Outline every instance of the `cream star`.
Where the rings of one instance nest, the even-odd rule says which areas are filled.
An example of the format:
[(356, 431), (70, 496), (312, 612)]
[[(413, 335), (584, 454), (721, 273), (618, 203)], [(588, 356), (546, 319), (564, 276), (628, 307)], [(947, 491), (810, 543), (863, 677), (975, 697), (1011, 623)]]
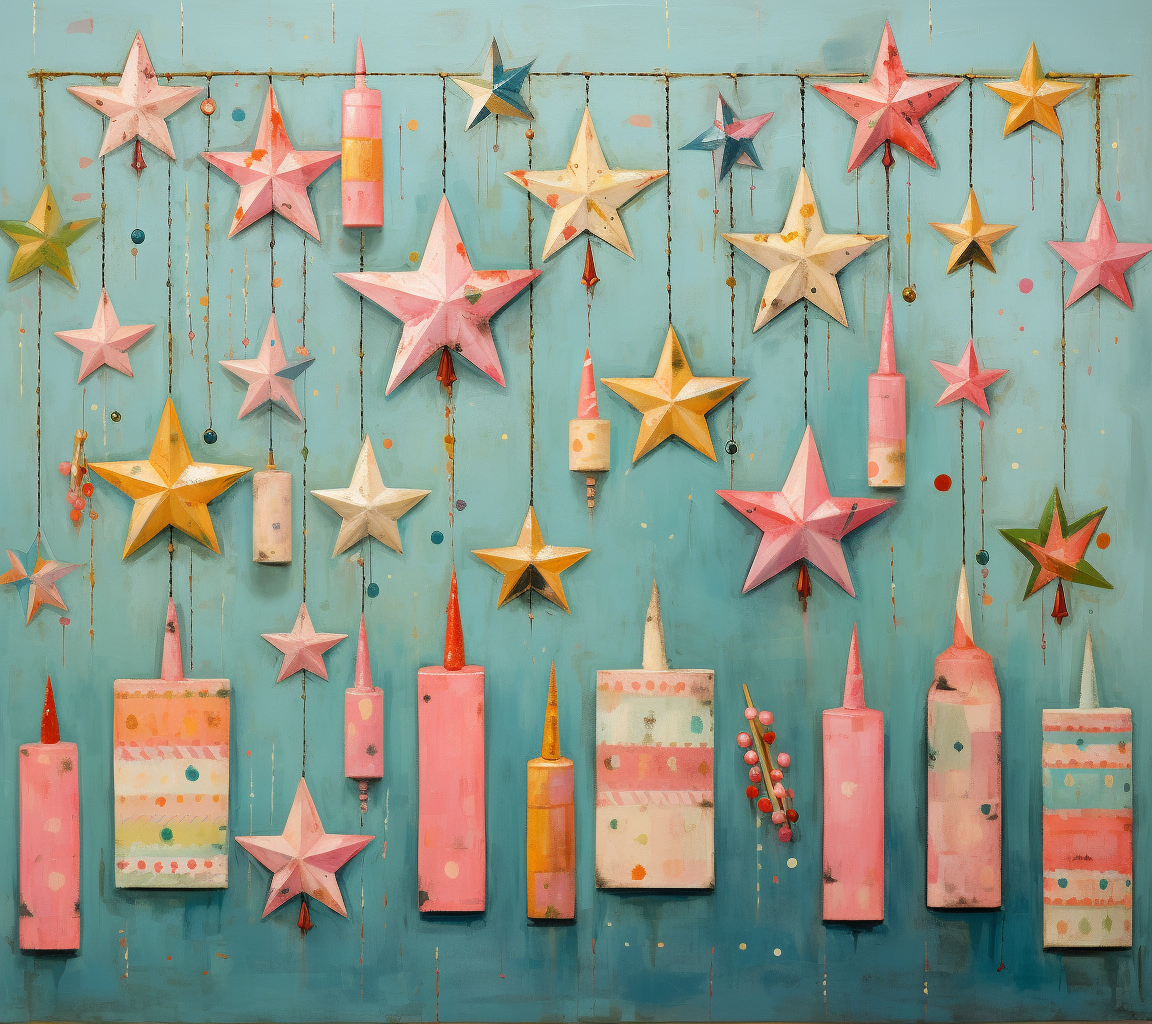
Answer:
[(707, 413), (737, 390), (748, 379), (733, 377), (694, 377), (674, 329), (670, 325), (655, 374), (650, 378), (601, 378), (601, 382), (642, 413), (643, 417), (633, 456), (633, 463), (672, 436), (678, 436), (696, 450), (716, 461), (714, 450), (706, 417)]
[(102, 289), (101, 295), (91, 328), (68, 331), (55, 331), (55, 336), (82, 352), (82, 358), (78, 384), (103, 364), (129, 376), (133, 376), (127, 350), (144, 336), (155, 325), (149, 324), (121, 326), (106, 289)]
[(107, 129), (98, 156), (103, 156), (135, 138), (140, 138), (173, 159), (175, 155), (165, 119), (202, 91), (203, 87), (183, 87), (161, 86), (148, 55), (141, 33), (137, 32), (129, 52), (119, 83), (115, 86), (75, 86), (68, 89), (70, 93), (109, 118)]
[(1080, 84), (1068, 81), (1052, 80), (1045, 78), (1034, 41), (1030, 48), (1018, 80), (997, 81), (984, 84), (994, 93), (1007, 101), (1010, 106), (1004, 129), (1004, 137), (1028, 124), (1034, 122), (1062, 137), (1062, 130), (1055, 107), (1081, 88)]
[(281, 681), (301, 671), (309, 672), (324, 680), (328, 678), (323, 654), (342, 640), (346, 638), (347, 634), (315, 633), (306, 605), (302, 603), (292, 630), (288, 633), (275, 633), (261, 634), (263, 638), (284, 654), (277, 681)]
[(589, 111), (586, 107), (568, 163), (564, 169), (551, 171), (513, 170), (505, 174), (554, 209), (542, 255), (544, 261), (583, 231), (588, 231), (631, 257), (633, 254), (618, 210), (650, 184), (667, 174), (667, 170), (632, 170), (610, 169), (602, 151)]
[(802, 166), (791, 204), (782, 231), (776, 234), (723, 234), (724, 238), (769, 271), (769, 277), (754, 325), (755, 332), (791, 305), (803, 299), (809, 300), (847, 327), (847, 320), (836, 276), (849, 263), (887, 235), (835, 235), (825, 234), (812, 188), (806, 171)]
[(995, 273), (991, 248), (993, 243), (1014, 229), (1016, 225), (1000, 224), (985, 224), (974, 190), (970, 188), (969, 196), (960, 223), (952, 224), (929, 222), (932, 227), (954, 244), (947, 265), (948, 275), (966, 264), (978, 264)]
[(369, 536), (373, 537), (398, 552), (403, 552), (397, 524), (400, 518), (429, 494), (429, 490), (397, 489), (385, 487), (379, 470), (370, 437), (365, 436), (349, 486), (345, 488), (311, 491), (313, 495), (337, 512), (343, 519), (332, 554), (336, 555)]

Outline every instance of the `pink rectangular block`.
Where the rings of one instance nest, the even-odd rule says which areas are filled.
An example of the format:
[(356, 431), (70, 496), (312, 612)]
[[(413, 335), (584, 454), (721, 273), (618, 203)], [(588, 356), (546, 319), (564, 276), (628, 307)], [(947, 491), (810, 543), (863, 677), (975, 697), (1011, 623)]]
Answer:
[(80, 948), (80, 853), (78, 771), (78, 749), (74, 743), (29, 743), (20, 747), (19, 761), (20, 825), (19, 864), (20, 910), (19, 926), (20, 948), (27, 950), (74, 950)]
[(419, 911), (424, 912), (482, 912), (486, 905), (485, 752), (484, 717), (484, 668), (470, 665), (456, 671), (434, 666), (418, 670), (419, 797), (418, 854)]

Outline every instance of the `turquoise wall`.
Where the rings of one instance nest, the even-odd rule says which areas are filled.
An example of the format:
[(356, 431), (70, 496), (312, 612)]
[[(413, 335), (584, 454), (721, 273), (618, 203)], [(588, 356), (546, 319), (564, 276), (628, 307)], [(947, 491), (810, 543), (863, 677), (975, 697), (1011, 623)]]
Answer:
[[(1061, 234), (1082, 239), (1096, 201), (1098, 116), (1091, 84), (1060, 107), (1064, 143), (1045, 131), (1002, 138), (1005, 103), (966, 81), (925, 120), (940, 170), (898, 156), (891, 175), (892, 291), (907, 285), (909, 186), (914, 304), (895, 302), (897, 352), (909, 386), (908, 484), (894, 509), (846, 541), (856, 601), (816, 572), (805, 617), (788, 572), (745, 597), (739, 593), (759, 535), (712, 492), (780, 487), (804, 430), (805, 401), (834, 494), (866, 495), (866, 374), (875, 368), (889, 261), (881, 244), (841, 275), (849, 330), (811, 308), (806, 351), (801, 306), (750, 332), (766, 273), (725, 246), (716, 230), (779, 230), (804, 154), (827, 228), (885, 232), (886, 182), (878, 154), (848, 176), (851, 122), (793, 74), (870, 70), (886, 15), (911, 72), (1017, 74), (1033, 37), (1048, 71), (1132, 74), (1101, 86), (1099, 182), (1122, 240), (1152, 238), (1148, 183), (1152, 10), (1140, 2), (1074, 3), (714, 3), (377, 5), (349, 0), (266, 3), (31, 0), (6, 7), (2, 216), (24, 219), (42, 189), (39, 149), (66, 216), (108, 216), (71, 249), (80, 290), (34, 274), (0, 290), (0, 392), (5, 424), (0, 546), (25, 551), (40, 522), (58, 557), (86, 565), (62, 582), (71, 626), (48, 608), (27, 628), (14, 588), (0, 589), (0, 823), (0, 1017), (122, 1020), (1033, 1018), (1148, 1016), (1149, 876), (1137, 872), (1133, 950), (1060, 954), (1041, 950), (1040, 709), (1075, 702), (1085, 629), (1092, 627), (1103, 703), (1132, 706), (1136, 739), (1136, 863), (1149, 847), (1149, 553), (1138, 522), (1149, 501), (1147, 312), (1152, 306), (1152, 259), (1129, 272), (1134, 312), (1105, 293), (1068, 309), (1062, 370), (1060, 261), (1045, 243)], [(511, 65), (536, 58), (530, 84), (536, 168), (564, 164), (587, 96), (609, 162), (672, 171), (623, 211), (636, 261), (599, 243), (590, 342), (600, 376), (651, 374), (671, 315), (696, 372), (752, 378), (711, 420), (719, 465), (674, 442), (630, 468), (639, 415), (602, 389), (601, 412), (613, 421), (613, 460), (591, 522), (565, 452), (587, 334), (582, 240), (550, 259), (533, 289), (494, 321), (507, 390), (458, 363), (454, 518), (450, 517), (443, 398), (430, 371), (382, 396), (401, 327), (334, 279), (359, 265), (360, 233), (341, 229), (337, 169), (311, 189), (322, 245), (278, 218), (271, 267), (269, 219), (227, 240), (236, 188), (197, 153), (252, 145), (268, 78), (228, 73), (273, 68), (280, 106), (298, 148), (338, 149), (341, 92), (352, 66), (358, 32), (384, 98), (386, 229), (364, 233), (366, 268), (403, 270), (424, 245), (444, 183), (467, 248), (478, 267), (528, 266), (528, 202), (502, 172), (527, 165), (524, 125), (503, 120), (465, 134), (466, 96), (437, 74), (478, 68), (494, 34)], [(314, 931), (302, 939), (293, 905), (261, 921), (269, 875), (233, 844), (226, 892), (119, 892), (113, 885), (111, 680), (157, 675), (169, 584), (181, 612), (187, 674), (232, 680), (232, 831), (279, 832), (303, 767), (327, 829), (377, 836), (342, 875), (349, 921), (313, 903)], [(596, 892), (593, 878), (594, 672), (637, 665), (652, 574), (659, 579), (672, 664), (717, 671), (716, 892), (673, 895)], [(297, 557), (286, 569), (252, 564), (248, 480), (212, 505), (222, 556), (177, 535), (121, 562), (130, 501), (98, 481), (94, 520), (72, 529), (57, 468), (83, 422), (91, 460), (134, 458), (149, 449), (167, 392), (171, 331), (171, 389), (196, 458), (262, 466), (268, 419), (235, 420), (243, 391), (216, 364), (263, 332), (273, 298), (286, 345), (306, 345), (317, 360), (298, 386), (307, 424), (274, 416), (277, 461), (296, 478)], [(1004, 705), (1004, 910), (932, 914), (925, 908), (925, 696), (934, 656), (950, 642), (957, 566), (970, 565), (978, 641), (995, 659)], [(470, 661), (487, 666), (489, 902), (485, 915), (427, 920), (416, 911), (416, 668), (441, 658), (446, 590), (455, 553)], [(888, 918), (875, 928), (825, 927), (820, 920), (820, 711), (839, 702), (851, 625), (858, 621), (868, 701), (886, 714)], [(17, 946), (17, 744), (36, 739), (45, 673), (52, 672), (63, 735), (81, 748), (83, 947), (77, 957), (24, 956)], [(558, 666), (563, 749), (577, 762), (578, 912), (575, 925), (529, 926), (524, 918), (524, 764), (539, 748), (549, 660)], [(363, 607), (387, 714), (387, 769), (363, 819), (342, 767), (342, 689), (352, 683), (353, 639), (328, 656), (329, 680), (275, 682), (279, 656), (258, 634), (290, 628), (305, 587), (316, 628), (353, 634)], [(152, 153), (138, 182), (128, 146), (97, 162), (101, 120), (65, 90), (90, 78), (44, 76), (42, 97), (30, 69), (118, 74), (136, 28), (161, 73), (209, 86), (219, 109), (209, 122), (192, 102), (169, 120), (178, 160)], [(1058, 628), (1048, 616), (1052, 592), (1021, 602), (1028, 567), (995, 530), (1035, 522), (1055, 482), (1074, 516), (1106, 503), (1111, 546), (1090, 556), (1115, 590), (1068, 589), (1072, 617)], [(996, 249), (997, 275), (977, 269), (971, 310), (981, 359), (1011, 372), (991, 389), (992, 416), (933, 406), (943, 385), (928, 359), (956, 361), (969, 335), (968, 274), (944, 275), (949, 247), (926, 223), (958, 220), (967, 192), (971, 111), (973, 177), (986, 219), (1019, 225)], [(347, 484), (364, 425), (388, 482), (433, 491), (402, 523), (403, 557), (375, 543), (332, 558), (338, 519), (304, 489)], [(737, 747), (743, 682), (775, 713), (801, 815), (796, 842), (785, 848), (749, 814)], [(593, 549), (564, 579), (573, 614), (538, 600), (495, 608), (499, 577), (468, 552), (513, 543), (530, 498), (551, 541)], [(715, 221), (710, 160), (678, 149), (708, 125), (719, 86), (742, 114), (775, 111), (756, 143), (765, 170), (736, 169)], [(52, 334), (91, 323), (103, 266), (121, 321), (158, 324), (131, 352), (134, 379), (102, 370), (78, 387), (76, 354)], [(538, 265), (548, 211), (536, 203), (531, 241)], [(134, 261), (128, 234), (138, 225), (147, 234)]]

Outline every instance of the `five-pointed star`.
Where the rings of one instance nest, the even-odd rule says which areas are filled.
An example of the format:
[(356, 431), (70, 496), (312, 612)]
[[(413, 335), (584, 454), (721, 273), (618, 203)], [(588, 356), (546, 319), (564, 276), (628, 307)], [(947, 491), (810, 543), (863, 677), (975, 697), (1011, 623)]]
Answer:
[(726, 377), (695, 377), (673, 327), (670, 325), (655, 374), (649, 378), (601, 378), (601, 382), (638, 410), (643, 416), (633, 456), (634, 463), (671, 436), (678, 436), (693, 448), (715, 461), (716, 457), (706, 418), (707, 413), (737, 390), (748, 378)]
[(545, 544), (533, 507), (530, 505), (516, 545), (504, 548), (473, 550), (474, 554), (504, 576), (498, 599), (498, 607), (530, 590), (535, 591), (567, 612), (569, 608), (559, 575), (590, 552), (587, 548), (561, 547)]
[(1062, 130), (1055, 107), (1081, 88), (1080, 84), (1069, 81), (1050, 80), (1045, 78), (1038, 56), (1036, 45), (1032, 42), (1018, 80), (986, 82), (986, 87), (1009, 103), (1010, 107), (1004, 129), (1004, 137), (1028, 124), (1034, 122), (1062, 137)]
[(237, 418), (241, 419), (270, 402), (279, 405), (300, 421), (302, 416), (294, 391), (293, 382), (316, 360), (309, 355), (288, 365), (274, 312), (270, 317), (258, 356), (244, 360), (221, 360), (219, 365), (246, 383), (248, 388)]
[(948, 275), (966, 264), (978, 264), (995, 273), (991, 248), (993, 243), (1014, 229), (1016, 225), (1000, 224), (988, 224), (984, 222), (974, 190), (970, 188), (970, 193), (960, 223), (953, 224), (930, 222), (932, 227), (954, 244), (947, 265)]
[(743, 588), (745, 594), (802, 559), (824, 572), (851, 596), (855, 594), (841, 544), (846, 535), (895, 504), (894, 500), (831, 497), (811, 427), (807, 427), (783, 488), (778, 492), (717, 491), (718, 495), (760, 529), (763, 535)]
[(335, 511), (342, 519), (333, 555), (338, 554), (357, 542), (371, 536), (398, 552), (402, 552), (397, 520), (429, 494), (428, 490), (386, 488), (380, 474), (370, 436), (365, 437), (348, 487), (310, 492)]
[(67, 607), (60, 594), (56, 585), (59, 580), (79, 567), (79, 565), (54, 561), (46, 540), (38, 533), (36, 540), (26, 553), (7, 551), (12, 568), (0, 576), (0, 584), (15, 584), (18, 592), (28, 588), (26, 626), (30, 623), (39, 609), (45, 604), (67, 611)]
[(1131, 308), (1132, 299), (1124, 276), (1125, 272), (1152, 250), (1152, 243), (1118, 243), (1104, 200), (1100, 198), (1096, 207), (1084, 242), (1050, 241), (1049, 245), (1078, 272), (1066, 303), (1066, 308), (1097, 287), (1104, 287)]
[(162, 413), (148, 461), (89, 463), (89, 468), (134, 500), (123, 556), (124, 560), (166, 527), (172, 526), (220, 554), (220, 550), (207, 505), (250, 471), (251, 467), (199, 463), (193, 460), (171, 397), (168, 397)]
[(886, 235), (826, 235), (806, 170), (802, 167), (782, 231), (775, 234), (723, 234), (724, 238), (770, 272), (754, 325), (757, 331), (786, 308), (802, 299), (809, 300), (846, 327), (848, 322), (836, 276), (844, 267)]
[(8, 278), (10, 282), (42, 266), (54, 271), (71, 285), (75, 285), (67, 248), (93, 225), (98, 222), (99, 218), (90, 218), (63, 223), (50, 186), (46, 184), (28, 221), (0, 221), (0, 229), (17, 242), (18, 248), (13, 259)]
[(329, 679), (323, 657), (325, 652), (347, 637), (347, 634), (315, 633), (306, 605), (302, 603), (292, 630), (287, 633), (272, 633), (260, 635), (284, 655), (276, 682), (281, 681), (301, 671), (309, 672), (325, 680)]
[(1032, 596), (1055, 578), (1100, 588), (1112, 589), (1112, 585), (1084, 559), (1085, 552), (1107, 509), (1100, 508), (1069, 524), (1066, 520), (1058, 489), (1054, 488), (1052, 495), (1046, 505), (1036, 529), (1000, 529), (1001, 534), (1027, 558), (1032, 565), (1032, 571), (1026, 587), (1025, 598)]
[(149, 57), (141, 34), (137, 32), (130, 49), (119, 83), (115, 86), (70, 86), (68, 91), (110, 119), (98, 156), (103, 156), (135, 138), (141, 138), (174, 160), (175, 154), (165, 119), (202, 91), (203, 87), (183, 87), (161, 86)]
[(847, 171), (854, 171), (884, 142), (895, 144), (935, 169), (936, 163), (919, 120), (925, 116), (960, 84), (960, 78), (909, 78), (904, 69), (890, 26), (886, 21), (871, 79), (863, 83), (815, 83), (815, 88), (858, 122)]
[(107, 365), (129, 376), (133, 376), (127, 350), (144, 336), (155, 325), (149, 324), (121, 326), (106, 289), (103, 288), (91, 328), (56, 332), (56, 336), (81, 352), (82, 358), (78, 384), (101, 365)]
[(452, 81), (471, 97), (473, 103), (466, 129), (470, 129), (485, 119), (489, 113), (531, 120), (533, 115), (521, 95), (521, 89), (534, 61), (518, 68), (505, 69), (497, 43), (493, 38), (483, 75), (453, 77)]
[(250, 152), (202, 152), (201, 156), (240, 185), (240, 195), (228, 236), (231, 237), (274, 210), (319, 241), (318, 229), (307, 189), (323, 172), (340, 158), (340, 151), (298, 151), (293, 148), (280, 113), (274, 91), (271, 84), (261, 117), (256, 143)]
[(503, 387), (506, 383), (490, 329), (490, 318), (511, 301), (541, 272), (537, 270), (473, 270), (445, 195), (440, 203), (418, 271), (336, 273), (336, 277), (405, 323), (385, 393), (389, 394), (442, 348), (458, 353)]
[(302, 775), (282, 836), (236, 836), (236, 841), (258, 861), (273, 872), (268, 898), (262, 916), (266, 917), (296, 895), (312, 896), (342, 916), (348, 917), (335, 873), (375, 838), (371, 835), (326, 834), (305, 781)]
[(735, 163), (759, 169), (761, 166), (753, 144), (754, 137), (767, 123), (772, 116), (772, 112), (740, 120), (736, 119), (735, 112), (722, 95), (718, 92), (714, 124), (689, 143), (681, 147), (682, 150), (712, 151), (715, 181), (717, 187)]
[(980, 368), (973, 342), (970, 338), (959, 363), (954, 365), (932, 359), (932, 364), (945, 380), (946, 386), (936, 406), (966, 399), (976, 405), (987, 415), (990, 411), (984, 389), (1007, 373), (1007, 369), (984, 369)]
[(650, 184), (666, 175), (667, 170), (626, 170), (609, 168), (599, 143), (588, 107), (586, 106), (567, 165), (564, 169), (548, 171), (514, 170), (505, 174), (554, 210), (541, 258), (546, 260), (583, 231), (590, 232), (631, 257), (633, 254), (618, 210)]

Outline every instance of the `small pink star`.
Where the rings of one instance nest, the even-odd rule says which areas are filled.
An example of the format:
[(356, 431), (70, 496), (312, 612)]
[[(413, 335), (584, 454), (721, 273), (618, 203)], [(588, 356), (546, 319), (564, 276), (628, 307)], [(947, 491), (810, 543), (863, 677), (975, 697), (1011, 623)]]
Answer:
[(297, 672), (307, 671), (327, 681), (328, 676), (323, 654), (342, 640), (346, 638), (347, 634), (315, 633), (306, 605), (302, 603), (292, 632), (262, 634), (262, 637), (284, 654), (277, 682), (282, 681)]
[(935, 169), (936, 164), (920, 121), (961, 83), (959, 78), (909, 78), (904, 69), (890, 25), (886, 22), (872, 75), (868, 82), (836, 84), (815, 83), (815, 89), (858, 121), (848, 168), (849, 172), (856, 169), (884, 142), (891, 142)]
[(802, 559), (824, 572), (851, 596), (855, 594), (841, 544), (846, 535), (894, 505), (893, 500), (831, 497), (811, 426), (807, 427), (783, 488), (778, 492), (717, 491), (718, 495), (760, 529), (763, 535), (743, 588), (745, 594)]
[(91, 328), (68, 331), (55, 332), (56, 336), (83, 353), (78, 384), (103, 364), (132, 377), (133, 373), (127, 353), (128, 349), (143, 337), (155, 325), (149, 324), (121, 326), (106, 289), (102, 289), (101, 295)]
[(1152, 243), (1118, 243), (1104, 200), (1099, 198), (1084, 242), (1049, 241), (1051, 247), (1078, 272), (1066, 304), (1066, 308), (1097, 287), (1104, 287), (1131, 308), (1132, 301), (1124, 275), (1126, 271), (1152, 250)]
[(375, 838), (371, 835), (329, 834), (325, 832), (304, 778), (301, 777), (283, 832), (280, 836), (236, 837), (236, 841), (258, 861), (273, 872), (268, 898), (262, 916), (266, 917), (296, 895), (312, 896), (343, 917), (348, 916), (335, 873)]
[(240, 195), (228, 236), (231, 237), (273, 211), (280, 213), (319, 242), (318, 229), (307, 189), (323, 172), (340, 158), (340, 151), (295, 151), (287, 133), (273, 89), (270, 85), (262, 114), (255, 147), (249, 152), (202, 152), (201, 156), (240, 185)]
[(77, 569), (80, 565), (55, 561), (46, 543), (39, 533), (34, 543), (27, 553), (19, 553), (8, 550), (7, 554), (12, 568), (0, 576), (0, 585), (15, 584), (17, 591), (28, 588), (26, 627), (43, 605), (48, 605), (67, 612), (67, 607), (60, 594), (57, 585), (60, 579)]
[(240, 378), (249, 386), (237, 418), (241, 419), (270, 402), (280, 405), (298, 420), (303, 419), (294, 392), (293, 381), (314, 362), (314, 357), (307, 357), (288, 365), (274, 312), (270, 318), (259, 352), (254, 358), (241, 360), (221, 360), (220, 364), (224, 369)]
[(1007, 369), (980, 369), (973, 341), (970, 339), (958, 364), (954, 366), (943, 362), (932, 360), (932, 364), (944, 378), (947, 384), (936, 406), (966, 399), (976, 405), (987, 415), (990, 411), (984, 389), (1007, 373)]

